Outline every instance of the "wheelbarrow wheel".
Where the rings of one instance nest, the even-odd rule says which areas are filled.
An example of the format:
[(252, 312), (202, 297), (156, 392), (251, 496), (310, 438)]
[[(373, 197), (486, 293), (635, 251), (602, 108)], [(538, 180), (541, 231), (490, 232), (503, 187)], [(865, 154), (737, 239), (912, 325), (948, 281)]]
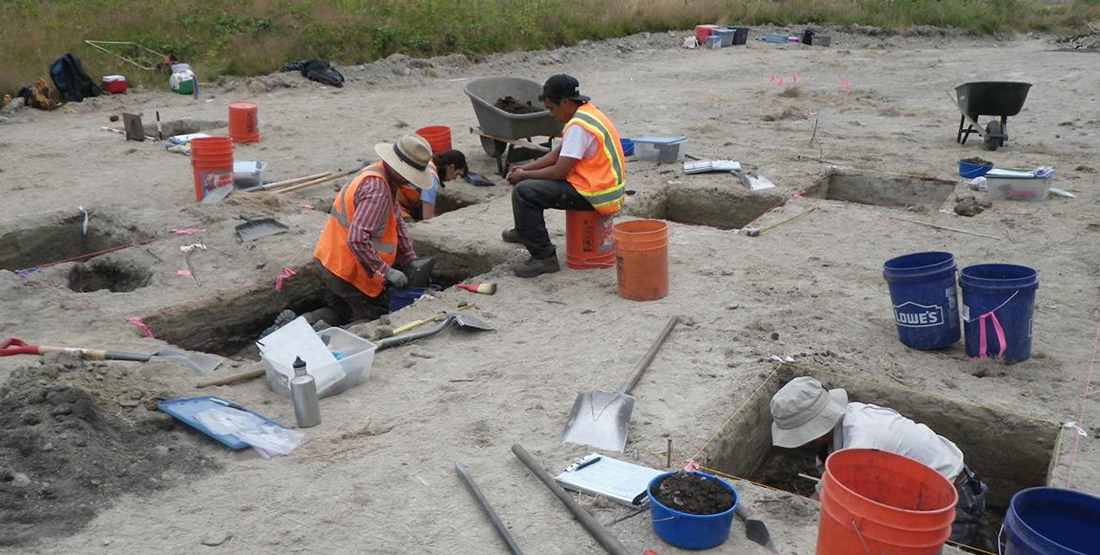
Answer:
[(499, 158), (504, 155), (507, 147), (507, 143), (487, 137), (480, 137), (481, 143), (487, 155), (493, 158)]
[(985, 147), (988, 151), (995, 151), (1004, 144), (1004, 140), (1003, 129), (1000, 121), (992, 120), (987, 123), (986, 130), (983, 138)]

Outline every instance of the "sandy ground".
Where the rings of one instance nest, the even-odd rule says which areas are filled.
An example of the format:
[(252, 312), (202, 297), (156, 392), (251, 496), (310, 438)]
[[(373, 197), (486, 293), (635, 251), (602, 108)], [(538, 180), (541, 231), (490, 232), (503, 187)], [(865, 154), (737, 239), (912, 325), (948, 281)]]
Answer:
[[(236, 159), (268, 161), (271, 180), (354, 166), (371, 155), (371, 146), (423, 125), (450, 125), (475, 170), (492, 175), (492, 163), (466, 129), (476, 123), (462, 87), (478, 75), (516, 75), (540, 81), (552, 73), (573, 73), (625, 136), (687, 135), (690, 153), (751, 163), (780, 187), (766, 199), (789, 202), (762, 216), (762, 226), (816, 207), (814, 213), (757, 238), (705, 225), (671, 224), (669, 297), (639, 304), (618, 298), (613, 270), (565, 271), (526, 282), (510, 275), (505, 264), (523, 259), (521, 250), (499, 241), (499, 231), (512, 225), (507, 185), (478, 189), (463, 183), (450, 184), (443, 195), (476, 204), (411, 227), (418, 248), (501, 286), (492, 298), (448, 290), (390, 317), (397, 325), (467, 301), (498, 330), (480, 335), (453, 331), (412, 346), (377, 353), (368, 382), (322, 403), (323, 425), (308, 431), (309, 441), (289, 457), (264, 460), (251, 452), (230, 452), (177, 426), (173, 441), (202, 449), (221, 470), (163, 477), (163, 488), (113, 497), (72, 533), (1, 549), (4, 553), (493, 553), (504, 549), (454, 474), (453, 461), (464, 463), (526, 551), (544, 553), (600, 553), (601, 549), (508, 450), (517, 441), (555, 472), (591, 449), (557, 443), (573, 399), (581, 389), (611, 390), (622, 380), (672, 314), (683, 318), (639, 385), (625, 459), (657, 467), (671, 437), (680, 463), (697, 452), (773, 368), (772, 355), (881, 382), (1085, 427), (1085, 437), (1063, 432), (1050, 482), (1100, 493), (1095, 403), (1080, 414), (1097, 329), (1098, 189), (1095, 182), (1098, 104), (1092, 53), (1063, 52), (1041, 37), (998, 42), (956, 37), (876, 37), (834, 34), (832, 49), (761, 44), (712, 52), (679, 50), (680, 34), (638, 36), (546, 52), (507, 54), (475, 62), (458, 56), (431, 61), (396, 59), (344, 69), (349, 82), (343, 90), (323, 87), (290, 74), (264, 79), (266, 88), (237, 79), (206, 87), (200, 100), (144, 92), (87, 101), (70, 112), (18, 112), (0, 127), (0, 236), (49, 224), (78, 225), (79, 205), (90, 211), (90, 225), (153, 242), (96, 258), (148, 271), (148, 284), (129, 292), (74, 293), (65, 286), (73, 263), (56, 264), (26, 277), (0, 270), (0, 337), (17, 336), (34, 343), (155, 351), (165, 343), (145, 338), (125, 319), (220, 303), (252, 289), (270, 289), (283, 267), (302, 268), (326, 216), (304, 204), (322, 205), (334, 195), (329, 185), (285, 198), (236, 195), (216, 206), (195, 205), (187, 158), (99, 130), (112, 112), (141, 110), (150, 121), (156, 99), (164, 119), (224, 120), (229, 101), (258, 103), (264, 142), (236, 148)], [(880, 265), (891, 256), (926, 250), (950, 250), (962, 266), (992, 261), (1029, 265), (1040, 271), (1032, 360), (1011, 366), (968, 360), (961, 344), (938, 352), (909, 351), (897, 341)], [(955, 161), (977, 155), (1008, 167), (1055, 166), (1057, 185), (1078, 195), (1035, 204), (1003, 201), (974, 218), (823, 200), (800, 195), (834, 165), (846, 171), (930, 176), (958, 182)], [(959, 114), (944, 93), (962, 82), (994, 79), (1035, 82), (1024, 112), (1009, 120), (1010, 142), (995, 154), (953, 142)], [(630, 216), (665, 216), (685, 196), (736, 200), (731, 208), (761, 204), (728, 176), (684, 176), (678, 167), (629, 162)], [(813, 553), (818, 504), (737, 481), (744, 503), (769, 522), (780, 553)], [(206, 390), (286, 423), (293, 422), (292, 404), (257, 382)], [(196, 376), (170, 363), (130, 366), (129, 380), (149, 380), (179, 396), (194, 395)], [(631, 552), (680, 553), (657, 538), (643, 514), (610, 527)], [(232, 233), (241, 213), (276, 215), (291, 232), (243, 246)], [(203, 287), (176, 272), (185, 268), (178, 248), (200, 239), (211, 248), (195, 257)], [(718, 553), (761, 553), (738, 525)], [(586, 496), (581, 500), (605, 524), (626, 515), (623, 509)], [(101, 402), (109, 418), (149, 418), (147, 407)], [(898, 216), (994, 235), (998, 240), (945, 232), (893, 219)], [(797, 75), (799, 92), (785, 95), (770, 79)], [(35, 360), (0, 357), (0, 378)], [(217, 372), (248, 370), (258, 363), (241, 355)], [(562, 215), (548, 217), (563, 255)], [(175, 235), (173, 228), (207, 229), (200, 237)], [(368, 337), (379, 323), (350, 328)], [(256, 310), (280, 309), (277, 295)], [(39, 263), (59, 259), (43, 251)]]

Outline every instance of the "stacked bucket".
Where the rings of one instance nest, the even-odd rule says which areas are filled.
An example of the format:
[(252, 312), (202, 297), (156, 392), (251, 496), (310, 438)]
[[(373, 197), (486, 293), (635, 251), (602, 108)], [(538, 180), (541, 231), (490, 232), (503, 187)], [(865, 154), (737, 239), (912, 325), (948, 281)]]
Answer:
[(998, 358), (1009, 364), (1027, 360), (1031, 356), (1034, 301), (1038, 283), (1038, 273), (1032, 268), (1007, 264), (984, 264), (962, 268), (958, 282), (962, 289), (961, 324), (956, 286), (956, 264), (952, 254), (944, 252), (924, 252), (894, 258), (884, 264), (883, 276), (888, 282), (900, 341), (908, 347), (921, 350), (947, 347), (958, 341), (965, 330), (966, 354), (972, 358)]
[(195, 138), (191, 142), (191, 161), (194, 183), (194, 189), (197, 202), (202, 202), (212, 191), (225, 187), (233, 187), (233, 141), (228, 137)]

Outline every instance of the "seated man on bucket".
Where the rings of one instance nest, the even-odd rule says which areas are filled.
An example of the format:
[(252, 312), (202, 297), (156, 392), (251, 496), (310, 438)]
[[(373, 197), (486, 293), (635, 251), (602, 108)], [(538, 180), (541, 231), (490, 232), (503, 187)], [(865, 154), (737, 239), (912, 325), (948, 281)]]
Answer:
[(432, 178), (431, 188), (423, 189), (411, 183), (401, 187), (399, 191), (399, 202), (401, 206), (403, 217), (411, 218), (418, 221), (432, 219), (436, 214), (436, 201), (441, 188), (445, 187), (444, 183), (465, 175), (469, 171), (464, 154), (460, 151), (452, 149), (433, 156), (428, 168)]
[(540, 98), (557, 122), (565, 124), (562, 143), (554, 150), (529, 164), (513, 169), (506, 178), (515, 186), (512, 196), (514, 228), (502, 232), (503, 241), (514, 243), (522, 243), (531, 255), (528, 260), (513, 269), (517, 276), (527, 278), (546, 273), (556, 272), (560, 269), (555, 248), (548, 235), (543, 212), (549, 208), (571, 210), (595, 210), (604, 215), (615, 215), (622, 207), (624, 196), (624, 165), (622, 148), (618, 134), (608, 118), (589, 102), (589, 97), (581, 95), (578, 81), (569, 75), (554, 75), (546, 81)]
[(407, 135), (400, 138), (396, 144), (380, 143), (374, 147), (381, 160), (366, 167), (342, 189), (335, 199), (327, 222), (315, 247), (314, 256), (321, 265), (321, 279), (327, 289), (326, 300), (327, 308), (316, 310), (305, 316), (312, 323), (321, 318), (332, 325), (358, 320), (375, 319), (389, 312), (385, 284), (401, 289), (406, 288), (408, 277), (394, 266), (403, 266), (417, 256), (407, 232), (397, 200), (399, 188), (410, 183), (422, 188), (431, 187), (431, 176), (428, 169), (431, 158), (430, 146), (422, 137)]
[(845, 389), (826, 390), (818, 380), (810, 377), (799, 377), (790, 381), (773, 396), (770, 407), (774, 421), (772, 425), (772, 442), (776, 447), (795, 448), (810, 445), (819, 448), (819, 466), (823, 469), (824, 459), (832, 452), (847, 448), (876, 449), (911, 458), (935, 470), (954, 484), (958, 492), (958, 502), (950, 540), (970, 545), (976, 540), (984, 522), (986, 486), (979, 477), (964, 465), (962, 453), (954, 443), (936, 434), (924, 424), (919, 424), (890, 409), (868, 404), (848, 401)]

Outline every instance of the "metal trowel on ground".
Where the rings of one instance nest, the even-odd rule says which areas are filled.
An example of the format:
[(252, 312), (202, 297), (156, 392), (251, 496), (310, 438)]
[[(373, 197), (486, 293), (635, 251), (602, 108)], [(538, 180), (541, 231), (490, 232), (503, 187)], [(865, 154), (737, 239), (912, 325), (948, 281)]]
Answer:
[(575, 400), (569, 419), (560, 441), (590, 446), (600, 449), (623, 452), (627, 440), (629, 423), (635, 401), (634, 397), (629, 394), (636, 385), (677, 322), (679, 317), (672, 316), (655, 342), (625, 382), (613, 393), (590, 391), (580, 393)]
[(250, 242), (266, 236), (278, 234), (286, 232), (289, 228), (285, 225), (272, 218), (256, 218), (241, 214), (238, 218), (246, 222), (235, 227), (236, 232), (243, 242)]

